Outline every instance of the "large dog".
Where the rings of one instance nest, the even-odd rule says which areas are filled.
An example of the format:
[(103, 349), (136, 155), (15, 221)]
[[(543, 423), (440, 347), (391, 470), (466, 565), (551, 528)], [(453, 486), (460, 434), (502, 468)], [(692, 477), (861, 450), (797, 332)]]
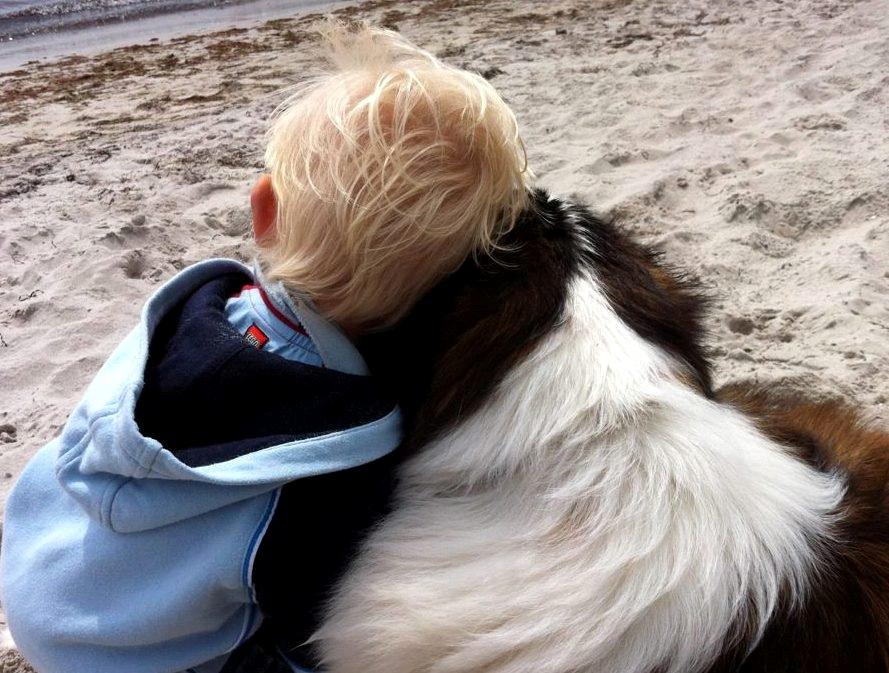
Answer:
[(814, 404), (742, 384), (714, 392), (701, 336), (702, 301), (692, 286), (660, 263), (659, 257), (589, 211), (538, 192), (495, 258), (470, 262), (428, 296), (399, 328), (368, 350), (390, 372), (411, 420), (410, 438), (392, 513), (371, 535), (336, 591), (316, 641), (329, 673), (693, 673), (699, 671), (876, 673), (889, 669), (889, 435), (864, 427), (853, 410), (834, 404)]

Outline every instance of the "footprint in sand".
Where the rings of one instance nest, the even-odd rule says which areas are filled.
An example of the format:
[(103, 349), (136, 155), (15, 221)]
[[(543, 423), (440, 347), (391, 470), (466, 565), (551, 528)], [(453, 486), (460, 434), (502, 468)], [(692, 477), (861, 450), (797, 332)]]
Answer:
[(144, 255), (140, 250), (132, 250), (124, 256), (119, 266), (123, 269), (125, 277), (132, 279), (139, 279), (143, 277), (148, 265)]
[(781, 238), (765, 232), (758, 231), (753, 233), (741, 242), (754, 250), (772, 258), (784, 258), (789, 256), (793, 251), (795, 247), (794, 243), (786, 238)]
[(38, 310), (40, 304), (36, 303), (30, 303), (13, 311), (12, 316), (15, 320), (22, 322), (28, 322)]
[(7, 423), (8, 424), (0, 424), (0, 443), (13, 443), (17, 441), (17, 430), (15, 426)]
[(828, 101), (834, 98), (836, 94), (832, 86), (825, 82), (814, 79), (797, 86), (796, 93), (804, 100), (811, 103), (819, 103)]
[(794, 127), (800, 130), (811, 131), (837, 131), (846, 129), (846, 121), (840, 117), (830, 114), (823, 113), (808, 115), (795, 119), (793, 123)]
[(745, 317), (730, 317), (727, 321), (727, 326), (731, 332), (743, 335), (750, 335), (757, 327), (753, 321)]

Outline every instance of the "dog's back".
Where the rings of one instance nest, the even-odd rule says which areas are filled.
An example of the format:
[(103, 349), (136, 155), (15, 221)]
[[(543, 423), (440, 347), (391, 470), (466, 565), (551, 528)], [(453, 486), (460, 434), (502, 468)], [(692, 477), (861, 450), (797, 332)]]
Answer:
[(655, 256), (582, 208), (561, 203), (540, 192), (497, 263), (470, 264), (433, 293), (375, 357), (398, 363), (396, 385), (414, 422), (393, 513), (372, 536), (337, 591), (318, 641), (330, 673), (629, 672), (760, 671), (889, 671), (889, 593), (887, 589), (886, 436), (862, 428), (844, 410), (799, 406), (787, 412), (772, 398), (735, 389), (714, 393), (700, 337), (701, 302), (687, 285), (666, 270)]

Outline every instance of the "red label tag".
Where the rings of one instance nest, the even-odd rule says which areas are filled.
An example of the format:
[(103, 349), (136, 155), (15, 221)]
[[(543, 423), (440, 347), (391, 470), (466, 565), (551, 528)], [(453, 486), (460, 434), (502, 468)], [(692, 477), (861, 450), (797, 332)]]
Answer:
[(269, 341), (269, 337), (254, 323), (247, 330), (244, 335), (245, 340), (251, 345), (258, 349), (262, 349)]

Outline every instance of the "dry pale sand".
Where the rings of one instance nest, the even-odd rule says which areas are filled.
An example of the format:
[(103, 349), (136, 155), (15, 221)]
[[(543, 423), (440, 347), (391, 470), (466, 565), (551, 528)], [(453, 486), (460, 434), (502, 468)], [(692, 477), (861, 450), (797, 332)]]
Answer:
[[(817, 396), (841, 395), (855, 401), (880, 423), (889, 420), (889, 9), (887, 0), (617, 2), (574, 0), (532, 2), (419, 0), (400, 3), (376, 0), (339, 13), (391, 25), (452, 63), (479, 70), (497, 85), (517, 111), (540, 183), (561, 194), (574, 194), (666, 250), (669, 259), (699, 276), (714, 298), (711, 321), (717, 381), (744, 377), (800, 387)], [(144, 300), (157, 285), (187, 264), (209, 256), (249, 257), (247, 189), (262, 166), (262, 131), (282, 88), (305, 77), (312, 69), (303, 17), (270, 22), (263, 26), (125, 48), (94, 58), (73, 58), (0, 76), (0, 424), (0, 497), (4, 497), (29, 456), (57, 432), (89, 379), (133, 323)], [(0, 662), (0, 672), (23, 670), (10, 652)]]

